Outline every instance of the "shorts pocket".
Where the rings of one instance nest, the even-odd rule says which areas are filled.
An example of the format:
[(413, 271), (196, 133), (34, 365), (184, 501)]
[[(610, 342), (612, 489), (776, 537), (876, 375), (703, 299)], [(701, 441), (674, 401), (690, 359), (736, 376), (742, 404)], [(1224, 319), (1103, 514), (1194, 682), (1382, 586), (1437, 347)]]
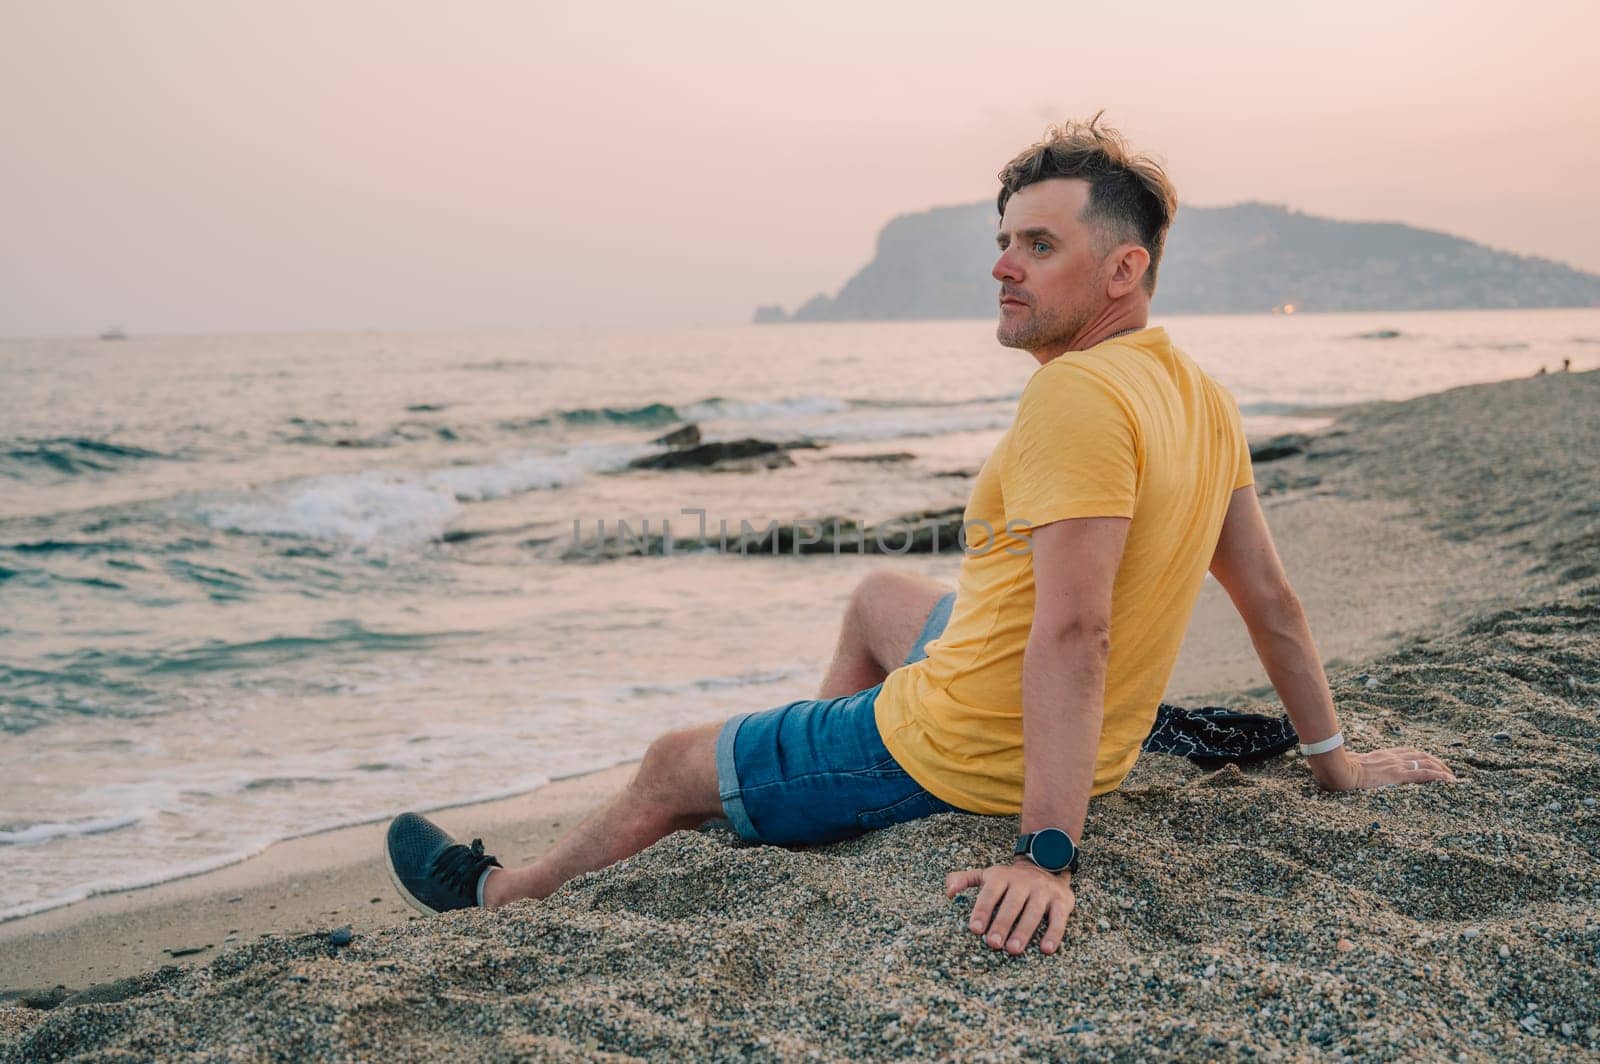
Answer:
[(896, 760), (885, 751), (884, 758), (866, 767), (855, 770), (852, 775), (888, 780), (904, 779), (909, 781), (910, 778)]
[(883, 808), (857, 813), (857, 821), (861, 827), (868, 830), (877, 830), (905, 822), (953, 810), (951, 806), (924, 790), (919, 788), (907, 796)]

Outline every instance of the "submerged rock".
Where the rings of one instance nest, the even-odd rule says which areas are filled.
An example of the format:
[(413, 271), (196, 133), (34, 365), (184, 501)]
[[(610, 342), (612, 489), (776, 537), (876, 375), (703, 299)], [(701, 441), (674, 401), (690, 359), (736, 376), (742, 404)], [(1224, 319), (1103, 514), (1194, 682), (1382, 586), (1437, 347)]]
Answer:
[[(668, 470), (691, 469), (725, 471), (729, 469), (774, 468), (793, 464), (786, 452), (793, 449), (816, 448), (821, 446), (808, 440), (781, 443), (751, 438), (697, 443), (633, 460), (629, 465), (629, 469), (650, 470)], [(668, 437), (663, 437), (656, 442), (664, 442)]]
[(696, 423), (688, 423), (650, 441), (655, 444), (672, 447), (680, 447), (696, 445), (701, 442), (701, 431)]

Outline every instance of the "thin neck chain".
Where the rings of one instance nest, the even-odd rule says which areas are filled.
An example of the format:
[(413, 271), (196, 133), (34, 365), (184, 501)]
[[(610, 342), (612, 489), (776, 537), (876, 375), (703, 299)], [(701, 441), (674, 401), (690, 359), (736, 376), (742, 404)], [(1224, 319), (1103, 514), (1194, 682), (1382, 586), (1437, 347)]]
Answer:
[(1104, 338), (1100, 343), (1103, 343), (1108, 341), (1133, 332), (1139, 331), (1148, 326), (1138, 326), (1125, 329)]

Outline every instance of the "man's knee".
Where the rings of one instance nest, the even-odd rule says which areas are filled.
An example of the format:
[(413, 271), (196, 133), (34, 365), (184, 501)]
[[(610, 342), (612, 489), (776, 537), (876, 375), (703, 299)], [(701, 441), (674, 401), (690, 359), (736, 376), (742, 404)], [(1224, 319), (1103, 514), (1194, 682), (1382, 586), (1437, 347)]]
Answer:
[(652, 741), (646, 751), (635, 779), (636, 785), (652, 791), (669, 791), (680, 787), (685, 758), (693, 754), (695, 731), (690, 729), (680, 729), (663, 734)]
[(868, 573), (857, 585), (851, 596), (846, 625), (853, 625), (862, 647), (886, 673), (899, 666), (909, 652), (929, 613), (938, 601), (949, 589), (930, 578), (896, 569), (884, 568)]
[(875, 590), (880, 582), (881, 570), (874, 570), (859, 580), (851, 592), (847, 602), (846, 612), (847, 618), (859, 618), (872, 598), (875, 597)]
[(880, 568), (867, 573), (857, 584), (851, 593), (848, 609), (855, 617), (864, 620), (873, 619), (905, 597), (909, 588), (920, 582), (915, 576), (890, 568)]
[(720, 724), (699, 727), (675, 730), (662, 735), (650, 744), (631, 785), (642, 797), (678, 814), (714, 816), (720, 809), (715, 764), (715, 746)]

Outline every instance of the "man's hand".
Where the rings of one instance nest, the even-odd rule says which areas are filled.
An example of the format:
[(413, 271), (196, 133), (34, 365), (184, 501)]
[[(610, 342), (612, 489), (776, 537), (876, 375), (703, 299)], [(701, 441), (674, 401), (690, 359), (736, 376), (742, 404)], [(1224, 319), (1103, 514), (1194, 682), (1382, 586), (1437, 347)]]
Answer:
[(1379, 788), (1402, 783), (1453, 782), (1457, 779), (1444, 762), (1418, 748), (1404, 747), (1381, 749), (1363, 753), (1354, 753), (1342, 748), (1327, 755), (1317, 755), (1307, 759), (1318, 782), (1325, 790), (1342, 791)]
[(985, 943), (992, 949), (1004, 948), (1011, 956), (1021, 955), (1041, 921), (1048, 921), (1038, 947), (1043, 954), (1052, 954), (1059, 948), (1065, 923), (1076, 905), (1068, 874), (1055, 875), (1021, 857), (1016, 863), (952, 872), (946, 879), (947, 897), (952, 898), (973, 887), (981, 887), (970, 918), (969, 931), (984, 936)]

